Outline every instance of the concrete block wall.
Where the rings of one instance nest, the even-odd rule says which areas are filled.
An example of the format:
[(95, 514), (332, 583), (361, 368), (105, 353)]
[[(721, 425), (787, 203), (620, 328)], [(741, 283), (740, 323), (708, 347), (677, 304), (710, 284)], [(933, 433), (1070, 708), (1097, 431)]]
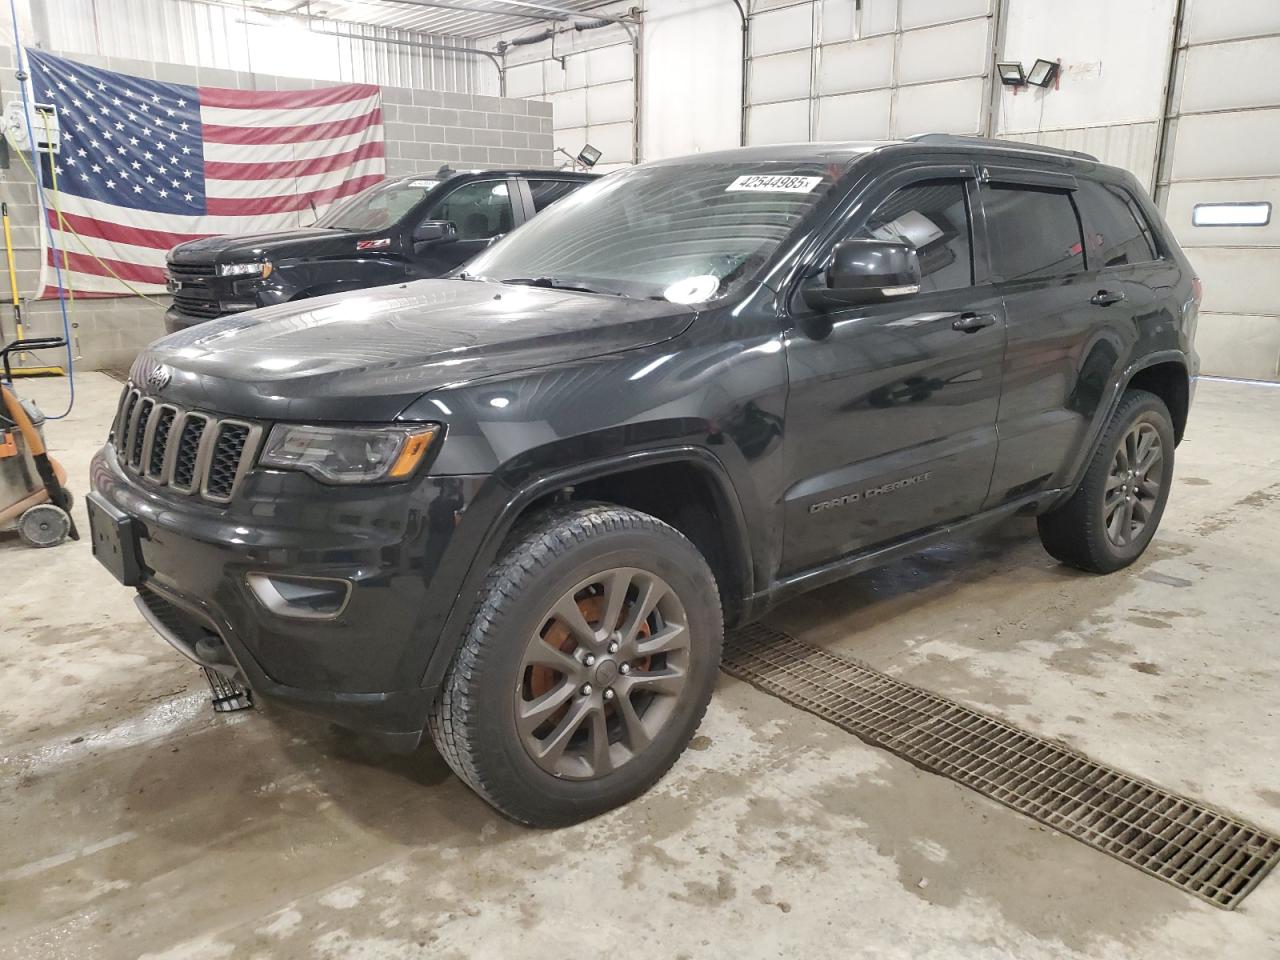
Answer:
[[(444, 163), (460, 166), (514, 166), (545, 169), (553, 166), (552, 104), (486, 95), (385, 87), (382, 91), (387, 174), (393, 176), (432, 172)], [(130, 297), (76, 300), (71, 315), (79, 365), (84, 369), (123, 369), (129, 366), (140, 349), (163, 333), (162, 317), (169, 298), (159, 294), (150, 300)], [(60, 336), (62, 320), (58, 301), (37, 301), (41, 244), (38, 234), (39, 214), (34, 183), (18, 156), (11, 155), (9, 169), (0, 169), (0, 196), (9, 206), (19, 284), (28, 336)], [(171, 82), (198, 85), (273, 90), (304, 89), (325, 86), (326, 82), (187, 65), (78, 54), (71, 59), (124, 73)], [(13, 46), (0, 44), (0, 76), (11, 77), (15, 63)], [(11, 308), (0, 305), (0, 329), (7, 340), (14, 336)], [(5, 85), (4, 100), (12, 96), (12, 82)], [(7, 302), (7, 277), (0, 285)]]
[(553, 165), (552, 103), (474, 94), (383, 87), (382, 92), (389, 175), (402, 175), (434, 171), (441, 163), (482, 166), (549, 167)]

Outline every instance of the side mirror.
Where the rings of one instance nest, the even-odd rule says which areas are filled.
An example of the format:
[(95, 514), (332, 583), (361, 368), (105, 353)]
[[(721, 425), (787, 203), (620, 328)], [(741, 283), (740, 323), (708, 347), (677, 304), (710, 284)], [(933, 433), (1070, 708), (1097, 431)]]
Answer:
[(457, 228), (455, 222), (444, 220), (429, 220), (421, 223), (413, 230), (412, 240), (415, 245), (420, 244), (453, 241), (457, 239)]
[(822, 312), (844, 307), (878, 303), (918, 293), (921, 283), (921, 274), (915, 246), (905, 242), (870, 239), (847, 239), (838, 243), (833, 250), (830, 263), (819, 282), (803, 288), (803, 298), (810, 308)]

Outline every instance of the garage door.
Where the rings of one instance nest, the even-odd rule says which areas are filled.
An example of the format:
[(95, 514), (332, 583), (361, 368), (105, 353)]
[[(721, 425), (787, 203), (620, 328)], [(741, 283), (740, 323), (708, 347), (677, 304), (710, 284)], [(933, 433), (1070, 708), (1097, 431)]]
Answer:
[(988, 100), (991, 39), (990, 0), (759, 0), (752, 4), (748, 74), (747, 141), (752, 144), (825, 140), (898, 138), (926, 132), (980, 133)]
[(1162, 176), (1167, 219), (1204, 282), (1205, 293), (1197, 341), (1204, 373), (1280, 381), (1280, 209), (1280, 51), (1280, 3), (1251, 0), (1190, 0), (1183, 28), (1169, 142)]

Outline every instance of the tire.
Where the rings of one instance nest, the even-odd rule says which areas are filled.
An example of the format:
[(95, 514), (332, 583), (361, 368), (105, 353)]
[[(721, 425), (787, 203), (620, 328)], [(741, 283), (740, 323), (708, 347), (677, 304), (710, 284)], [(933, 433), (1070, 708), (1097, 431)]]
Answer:
[[(1063, 563), (1093, 573), (1109, 573), (1133, 563), (1144, 552), (1155, 533), (1166, 505), (1173, 477), (1175, 440), (1171, 417), (1163, 400), (1145, 390), (1127, 390), (1101, 437), (1078, 488), (1064, 504), (1040, 516), (1037, 521), (1041, 541), (1048, 553)], [(1159, 459), (1147, 466), (1137, 453), (1150, 458), (1154, 447)], [(1132, 503), (1126, 520), (1125, 498)], [(1118, 509), (1111, 509), (1118, 496), (1121, 500)], [(1125, 465), (1137, 468), (1131, 476)]]
[[(706, 711), (719, 665), (724, 632), (717, 584), (704, 558), (680, 532), (652, 516), (612, 504), (569, 505), (536, 515), (513, 533), (485, 580), (467, 632), (431, 713), (428, 726), (435, 744), (455, 773), (486, 801), (512, 820), (537, 827), (564, 826), (594, 817), (638, 797), (661, 778), (683, 752)], [(604, 630), (611, 610), (619, 612), (615, 630)]]
[(37, 548), (45, 548), (58, 545), (65, 541), (70, 531), (70, 516), (62, 508), (50, 503), (44, 503), (29, 508), (20, 515), (17, 527), (21, 540), (29, 546)]

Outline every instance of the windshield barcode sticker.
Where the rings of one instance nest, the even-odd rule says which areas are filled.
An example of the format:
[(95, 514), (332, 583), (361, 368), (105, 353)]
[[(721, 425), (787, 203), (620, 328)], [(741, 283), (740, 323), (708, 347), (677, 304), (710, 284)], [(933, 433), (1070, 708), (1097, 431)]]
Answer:
[(726, 188), (726, 192), (739, 191), (751, 191), (801, 193), (811, 192), (824, 178), (817, 176), (766, 175), (748, 175), (738, 177)]

